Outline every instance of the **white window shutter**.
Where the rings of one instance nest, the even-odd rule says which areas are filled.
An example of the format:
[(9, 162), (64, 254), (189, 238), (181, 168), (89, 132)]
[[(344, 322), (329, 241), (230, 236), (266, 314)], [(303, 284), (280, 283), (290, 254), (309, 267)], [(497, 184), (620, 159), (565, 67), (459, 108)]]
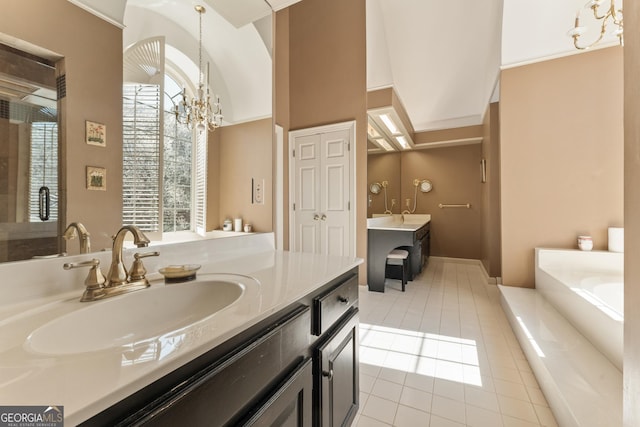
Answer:
[(164, 49), (164, 37), (156, 37), (139, 42), (129, 48), (124, 54), (123, 117), (123, 224), (138, 226), (147, 233), (161, 232), (162, 205), (161, 201), (162, 187), (162, 143), (163, 139)]

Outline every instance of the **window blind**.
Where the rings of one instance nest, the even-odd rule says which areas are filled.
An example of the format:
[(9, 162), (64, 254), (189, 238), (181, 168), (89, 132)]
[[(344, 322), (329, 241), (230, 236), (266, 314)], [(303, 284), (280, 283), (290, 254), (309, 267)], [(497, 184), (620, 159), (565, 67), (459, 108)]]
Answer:
[(206, 231), (206, 212), (207, 190), (207, 136), (206, 132), (196, 132), (196, 141), (195, 180), (194, 191), (195, 227), (196, 233), (203, 235)]
[(123, 223), (138, 226), (141, 230), (151, 232), (160, 231), (161, 205), (160, 201), (161, 187), (161, 136), (160, 127), (161, 89), (159, 85), (145, 84), (124, 84), (123, 89)]

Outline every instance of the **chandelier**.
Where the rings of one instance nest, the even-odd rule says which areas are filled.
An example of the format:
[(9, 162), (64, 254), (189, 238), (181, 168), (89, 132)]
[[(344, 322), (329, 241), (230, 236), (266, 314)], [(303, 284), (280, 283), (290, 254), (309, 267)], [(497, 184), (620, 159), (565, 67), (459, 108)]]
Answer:
[[(579, 39), (582, 34), (586, 31), (586, 27), (580, 25), (580, 18), (581, 10), (578, 10), (575, 20), (574, 28), (569, 31), (568, 35), (572, 37), (576, 49), (583, 50), (588, 49), (592, 47), (602, 40), (605, 35), (607, 23), (613, 23), (616, 27), (613, 34), (619, 38), (620, 45), (624, 45), (623, 34), (623, 20), (622, 9), (616, 9), (615, 0), (590, 0), (584, 7), (586, 9), (591, 9), (594, 17), (596, 21), (600, 21), (600, 33), (596, 40), (589, 44), (584, 45), (580, 44)], [(608, 1), (608, 6), (604, 7), (602, 6)]]
[(189, 101), (186, 92), (186, 88), (183, 88), (182, 95), (182, 99), (175, 107), (174, 113), (178, 122), (182, 124), (186, 124), (190, 129), (194, 128), (201, 132), (205, 130), (212, 131), (221, 126), (223, 117), (219, 97), (216, 97), (216, 101), (213, 104), (210, 99), (209, 86), (209, 68), (207, 63), (207, 80), (206, 89), (203, 81), (202, 58), (202, 16), (206, 11), (205, 7), (201, 5), (196, 5), (195, 8), (199, 15), (199, 75), (198, 88), (195, 97)]

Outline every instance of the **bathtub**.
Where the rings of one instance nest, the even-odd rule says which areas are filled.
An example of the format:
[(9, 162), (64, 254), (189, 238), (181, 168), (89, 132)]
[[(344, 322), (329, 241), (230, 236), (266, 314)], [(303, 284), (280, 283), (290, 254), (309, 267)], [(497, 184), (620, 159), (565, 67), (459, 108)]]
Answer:
[(623, 355), (623, 322), (624, 318), (623, 253), (600, 251), (588, 251), (536, 248), (535, 279), (536, 289), (580, 332), (622, 372)]

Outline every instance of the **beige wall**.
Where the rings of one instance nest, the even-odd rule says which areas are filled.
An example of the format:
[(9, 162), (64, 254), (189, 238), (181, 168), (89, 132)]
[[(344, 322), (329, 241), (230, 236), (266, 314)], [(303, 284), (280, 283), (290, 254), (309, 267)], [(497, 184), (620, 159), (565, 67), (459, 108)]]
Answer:
[(492, 277), (501, 277), (501, 254), (500, 203), (500, 138), (499, 115), (499, 103), (492, 103), (487, 107), (483, 123), (482, 157), (485, 161), (485, 170), (486, 182), (481, 185), (481, 215), (482, 219), (481, 228), (481, 260), (487, 273)]
[[(265, 232), (272, 231), (272, 203), (273, 197), (271, 193), (272, 185), (272, 122), (271, 118), (229, 126), (222, 127), (213, 132), (218, 134), (215, 141), (219, 148), (214, 148), (213, 152), (218, 154), (219, 160), (212, 159), (210, 154), (210, 171), (212, 165), (217, 165), (219, 171), (217, 176), (219, 180), (218, 191), (218, 204), (214, 207), (210, 202), (208, 210), (218, 210), (217, 224), (213, 217), (209, 216), (208, 228), (221, 228), (223, 219), (242, 218), (244, 223), (250, 223), (256, 232)], [(252, 178), (255, 183), (264, 181), (264, 204), (253, 203), (252, 196)], [(216, 186), (212, 180), (217, 177), (214, 170), (208, 182), (215, 190)]]
[(640, 425), (640, 333), (640, 310), (636, 310), (640, 303), (640, 286), (636, 286), (640, 280), (640, 265), (637, 261), (637, 256), (640, 252), (640, 180), (640, 122), (637, 118), (640, 114), (640, 82), (637, 77), (640, 70), (640, 3), (628, 1), (625, 6), (624, 87), (624, 174), (625, 189), (624, 193), (625, 237), (625, 250), (624, 329), (623, 418), (625, 427), (634, 427)]
[[(401, 163), (401, 209), (406, 210), (406, 199), (411, 198), (410, 210), (413, 208), (415, 189), (413, 185), (414, 179), (429, 179), (433, 185), (433, 190), (428, 193), (417, 192), (417, 207), (415, 213), (424, 213), (431, 214), (431, 255), (436, 256), (475, 259), (480, 259), (481, 248), (480, 233), (481, 225), (480, 166), (481, 144), (470, 145), (403, 152)], [(448, 208), (442, 209), (437, 206), (441, 204), (471, 204), (471, 209), (461, 208)]]
[[(367, 126), (366, 103), (366, 39), (365, 0), (305, 0), (277, 13), (275, 49), (276, 61), (284, 58), (285, 64), (276, 64), (276, 94), (275, 123), (283, 127), (286, 131), (354, 120), (356, 121), (356, 198), (353, 204), (356, 210), (356, 255), (366, 259), (366, 246), (367, 172), (366, 130)], [(366, 284), (366, 268), (364, 264), (360, 269), (360, 282)], [(288, 194), (288, 174), (286, 174), (284, 194)], [(288, 198), (285, 197), (285, 211), (288, 211)]]
[[(64, 65), (66, 72), (67, 95), (62, 107), (61, 142), (67, 140), (61, 151), (67, 166), (61, 181), (61, 199), (66, 195), (66, 221), (82, 221), (90, 231), (93, 250), (111, 246), (111, 235), (116, 232), (121, 223), (122, 201), (122, 148), (122, 30), (90, 14), (66, 1), (45, 1), (3, 0), (0, 18), (1, 32), (64, 56)], [(107, 143), (105, 148), (87, 145), (84, 141), (86, 119), (107, 125)], [(87, 165), (105, 167), (107, 171), (107, 192), (86, 190), (85, 169)], [(69, 247), (69, 253), (77, 252), (77, 245), (74, 241)], [(73, 25), (60, 25), (65, 22), (73, 22)]]
[[(386, 191), (387, 202), (386, 207), (395, 214), (400, 214), (402, 209), (401, 202), (401, 182), (400, 178), (401, 162), (401, 153), (374, 154), (368, 156), (368, 186), (375, 182), (382, 184), (386, 180), (388, 184)], [(385, 211), (385, 192), (383, 188), (380, 193), (376, 195), (368, 192), (371, 201), (370, 206), (368, 203), (367, 217), (372, 217), (373, 214), (383, 214)], [(395, 199), (395, 205), (392, 209), (392, 199)]]
[(607, 226), (623, 224), (623, 163), (622, 80), (622, 48), (614, 47), (511, 69), (503, 70), (501, 78), (500, 129), (501, 166), (502, 266), (503, 281), (506, 285), (534, 287), (534, 248), (538, 246), (576, 248), (576, 236), (582, 234), (593, 235), (595, 249), (607, 249)]

